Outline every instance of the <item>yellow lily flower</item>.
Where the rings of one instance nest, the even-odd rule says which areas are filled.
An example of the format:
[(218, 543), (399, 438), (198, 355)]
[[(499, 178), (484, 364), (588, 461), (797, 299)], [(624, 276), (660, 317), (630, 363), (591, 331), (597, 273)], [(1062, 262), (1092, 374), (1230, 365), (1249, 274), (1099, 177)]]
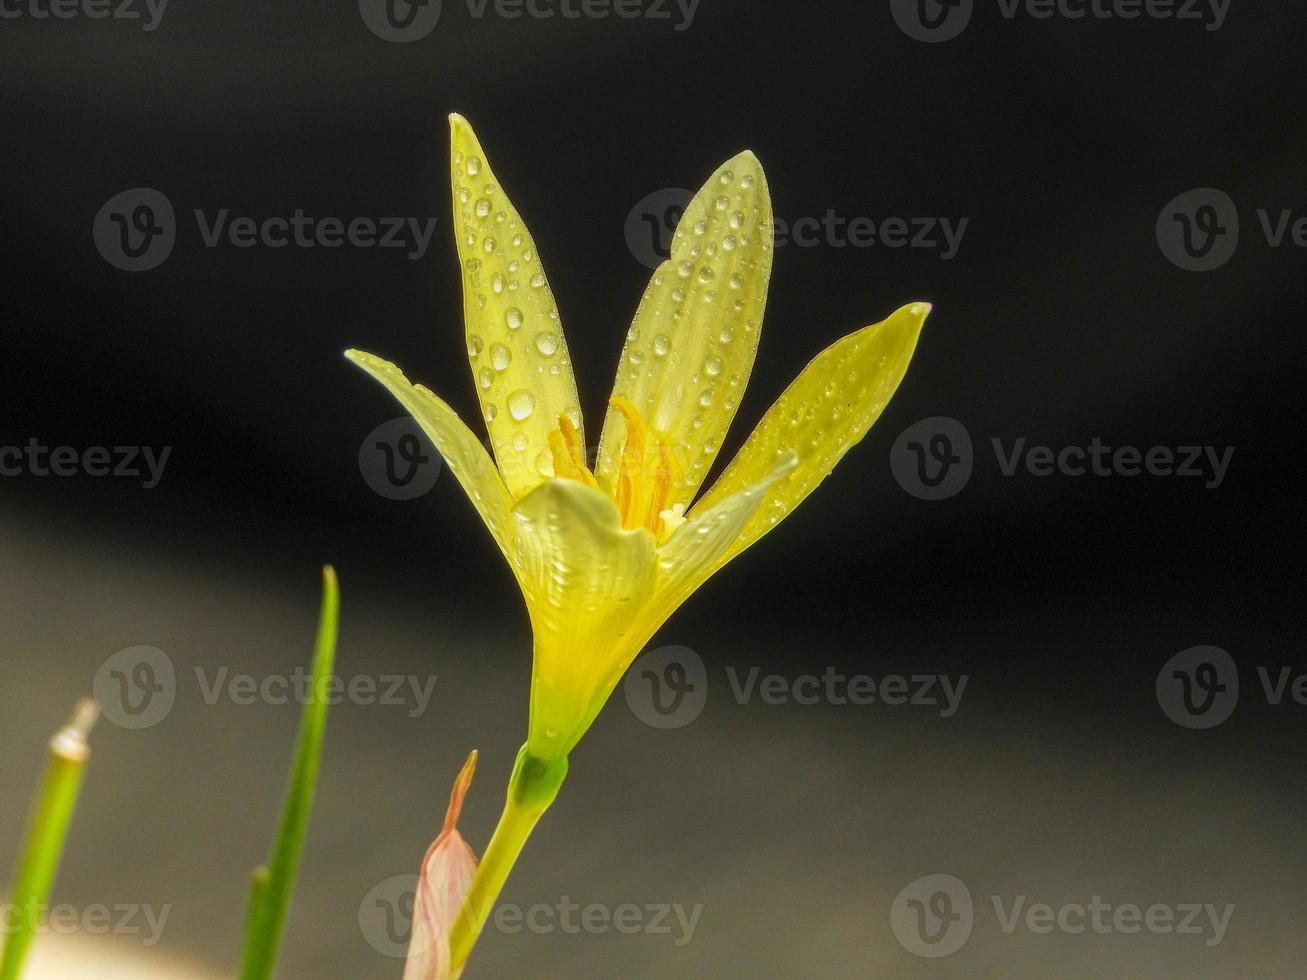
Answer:
[(570, 750), (587, 730), (631, 662), (670, 615), (711, 575), (777, 525), (825, 478), (877, 419), (905, 373), (930, 305), (913, 302), (880, 323), (849, 334), (816, 356), (774, 404), (709, 491), (695, 500), (735, 414), (755, 358), (772, 262), (773, 236), (771, 203), (761, 164), (748, 150), (726, 161), (691, 200), (675, 232), (668, 259), (655, 270), (629, 329), (592, 469), (564, 331), (535, 242), (493, 173), (470, 124), (452, 114), (451, 174), (457, 246), (462, 267), (467, 350), (494, 456), (446, 403), (385, 360), (353, 349), (346, 354), (389, 390), (422, 426), (462, 486), (509, 562), (524, 595), (535, 639), (529, 733), (510, 784), (509, 801), (450, 940), (455, 970), (461, 968), (522, 844), (562, 783)]
[(930, 304), (908, 304), (885, 321), (846, 336), (817, 356), (773, 405), (710, 491), (693, 502), (736, 412), (754, 361), (772, 262), (772, 212), (766, 181), (758, 159), (748, 150), (723, 163), (689, 204), (675, 232), (669, 258), (654, 272), (627, 335), (593, 471), (587, 465), (583, 422), (563, 327), (533, 238), (495, 177), (468, 121), (453, 114), (451, 165), (457, 244), (462, 267), (467, 348), (495, 459), (446, 403), (379, 357), (353, 350), (346, 355), (389, 389), (420, 424), (467, 493), (508, 560), (524, 594), (535, 638), (529, 752), (545, 762), (565, 757), (595, 717), (631, 662), (667, 617), (717, 570), (774, 527), (810, 493), (876, 420), (906, 371)]

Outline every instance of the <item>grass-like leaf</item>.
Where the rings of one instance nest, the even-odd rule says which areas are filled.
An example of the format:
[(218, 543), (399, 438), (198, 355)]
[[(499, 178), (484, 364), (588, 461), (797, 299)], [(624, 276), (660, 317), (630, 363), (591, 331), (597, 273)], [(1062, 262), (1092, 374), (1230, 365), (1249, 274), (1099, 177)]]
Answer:
[(324, 568), (322, 602), (314, 656), (311, 695), (303, 711), (299, 736), (278, 830), (267, 865), (254, 870), (240, 980), (269, 980), (273, 977), (312, 805), (327, 720), (329, 684), (334, 668), (339, 616), (339, 590), (334, 570), (329, 566)]
[(17, 866), (10, 906), (15, 912), (7, 940), (0, 955), (0, 980), (18, 980), (26, 958), (40, 926), (42, 915), (47, 906), (77, 801), (89, 752), (87, 736), (98, 715), (94, 701), (86, 700), (79, 703), (69, 722), (49, 743), (49, 760), (34, 802), (26, 838)]

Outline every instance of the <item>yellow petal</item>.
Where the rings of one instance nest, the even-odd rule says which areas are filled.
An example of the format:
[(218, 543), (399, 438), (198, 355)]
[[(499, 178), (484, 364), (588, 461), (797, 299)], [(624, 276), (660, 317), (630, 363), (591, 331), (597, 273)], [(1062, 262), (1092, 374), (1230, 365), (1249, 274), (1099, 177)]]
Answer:
[(764, 503), (746, 525), (733, 545), (717, 561), (717, 568), (779, 523), (830, 473), (845, 453), (860, 441), (883, 410), (905, 373), (931, 305), (915, 302), (896, 311), (887, 320), (844, 337), (815, 357), (769, 410), (714, 486), (694, 507), (691, 516), (710, 509), (723, 500), (758, 482), (781, 455), (792, 449), (799, 457), (799, 464), (792, 474), (766, 491)]
[(597, 691), (621, 672), (630, 642), (644, 643), (639, 633), (639, 612), (652, 590), (656, 576), (653, 536), (642, 528), (623, 530), (615, 502), (601, 491), (574, 480), (556, 479), (542, 484), (516, 504), (512, 512), (516, 533), (511, 559), (528, 606), (536, 645), (529, 744), (534, 755), (545, 759), (561, 757), (581, 735)]
[(346, 356), (389, 390), (420, 425), (470, 498), (500, 547), (507, 556), (513, 532), (510, 514), (513, 501), (484, 446), (448, 405), (423, 386), (411, 384), (395, 365), (376, 356), (357, 350), (348, 350)]
[(455, 233), (462, 271), (466, 338), (474, 378), (501, 475), (511, 494), (519, 498), (542, 481), (552, 465), (548, 434), (557, 428), (560, 415), (566, 414), (579, 432), (583, 427), (573, 371), (557, 308), (532, 236), (493, 174), (474, 132), (463, 116), (451, 115), (451, 173)]
[(793, 451), (785, 451), (773, 464), (771, 469), (759, 481), (737, 492), (720, 497), (709, 507), (696, 507), (691, 518), (681, 525), (659, 549), (658, 559), (660, 574), (655, 605), (658, 611), (667, 616), (725, 562), (720, 559), (732, 548), (775, 484), (789, 475), (799, 464), (797, 456)]
[[(688, 504), (706, 476), (735, 413), (754, 362), (771, 268), (773, 241), (771, 204), (763, 171), (756, 157), (747, 150), (723, 164), (691, 201), (677, 227), (668, 259), (657, 268), (640, 302), (622, 354), (612, 394), (632, 402), (651, 430), (650, 445), (666, 440), (678, 471), (668, 504)], [(596, 474), (601, 486), (613, 493), (625, 430), (620, 414), (610, 408), (605, 421)], [(656, 453), (646, 460), (648, 466), (657, 465)]]

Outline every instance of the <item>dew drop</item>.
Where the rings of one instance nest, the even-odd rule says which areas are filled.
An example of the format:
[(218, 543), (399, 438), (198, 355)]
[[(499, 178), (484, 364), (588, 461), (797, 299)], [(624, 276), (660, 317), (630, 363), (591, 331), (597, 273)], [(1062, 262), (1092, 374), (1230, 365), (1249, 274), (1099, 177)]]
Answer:
[(481, 387), (488, 390), (493, 384), (494, 378), (494, 373), (489, 367), (483, 367), (478, 374), (478, 381)]
[(530, 417), (535, 407), (535, 400), (533, 395), (525, 389), (517, 389), (509, 395), (507, 403), (510, 414), (516, 421), (522, 421)]
[(705, 361), (703, 370), (708, 376), (715, 377), (720, 375), (723, 364), (722, 359), (716, 355), (710, 357)]
[(489, 215), (491, 208), (490, 201), (486, 198), (481, 198), (476, 202), (475, 209), (475, 213), (478, 218), (484, 219)]
[(516, 307), (510, 307), (505, 314), (505, 319), (507, 327), (511, 330), (516, 330), (522, 327), (524, 320), (523, 315), (520, 309)]
[(469, 358), (475, 358), (479, 355), (483, 348), (483, 342), (481, 337), (477, 334), (471, 334), (467, 340), (467, 349)]
[(537, 272), (530, 278), (529, 282), (532, 288), (540, 288), (544, 286), (546, 282), (545, 276), (541, 272)]
[(559, 349), (559, 340), (556, 334), (549, 332), (541, 332), (536, 335), (534, 342), (537, 350), (544, 356), (552, 356)]
[(524, 432), (518, 432), (513, 435), (511, 442), (514, 449), (519, 452), (523, 452), (529, 447), (529, 439)]
[(502, 343), (496, 343), (491, 346), (490, 351), (491, 364), (496, 371), (505, 371), (509, 366), (512, 359), (512, 354), (508, 347)]
[(466, 173), (470, 176), (475, 176), (480, 172), (482, 165), (481, 160), (475, 156), (469, 156), (466, 161), (465, 165)]
[(660, 334), (654, 338), (653, 347), (655, 354), (659, 356), (665, 356), (670, 350), (670, 339), (665, 335)]

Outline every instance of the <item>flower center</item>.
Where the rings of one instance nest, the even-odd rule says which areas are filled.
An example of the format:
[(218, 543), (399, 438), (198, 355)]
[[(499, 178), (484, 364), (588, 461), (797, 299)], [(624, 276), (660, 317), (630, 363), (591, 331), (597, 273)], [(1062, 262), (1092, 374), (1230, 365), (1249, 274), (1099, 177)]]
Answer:
[[(661, 541), (685, 520), (683, 504), (669, 505), (677, 470), (668, 443), (658, 438), (655, 451), (650, 450), (648, 430), (638, 409), (625, 397), (613, 397), (609, 403), (623, 415), (626, 431), (619, 465), (615, 496), (623, 527), (628, 530), (643, 527)], [(561, 415), (557, 429), (548, 435), (556, 476), (577, 480), (593, 487), (599, 485), (586, 464), (578, 432), (569, 417)]]

